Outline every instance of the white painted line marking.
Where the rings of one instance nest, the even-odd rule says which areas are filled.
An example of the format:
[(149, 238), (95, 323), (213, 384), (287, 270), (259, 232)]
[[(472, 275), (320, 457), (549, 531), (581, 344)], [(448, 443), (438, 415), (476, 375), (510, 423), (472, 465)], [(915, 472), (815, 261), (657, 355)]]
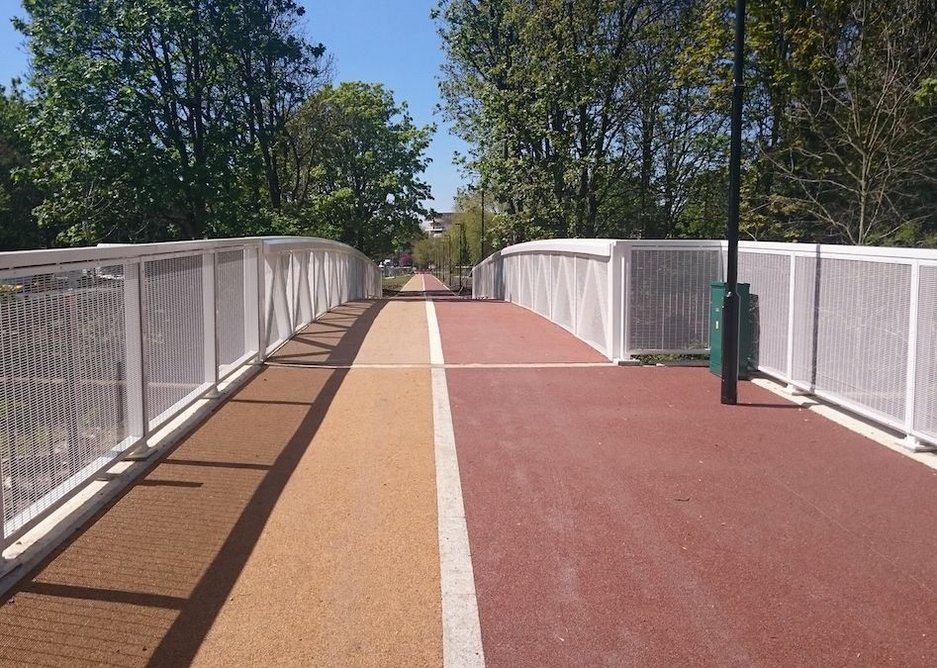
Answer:
[(265, 366), (284, 368), (308, 369), (312, 368), (327, 369), (409, 369), (432, 368), (459, 369), (527, 369), (602, 368), (616, 368), (621, 366), (613, 362), (555, 363), (444, 363), (440, 364), (426, 363), (356, 363), (350, 364), (310, 363), (266, 361)]
[(933, 469), (937, 470), (937, 453), (920, 452), (916, 453), (897, 444), (895, 435), (869, 423), (845, 413), (831, 405), (822, 403), (822, 399), (808, 395), (793, 395), (785, 390), (785, 388), (772, 380), (764, 378), (755, 378), (751, 382), (756, 385), (822, 416), (860, 435)]
[[(434, 303), (430, 300), (426, 300), (426, 314), (428, 326), (428, 333), (430, 352), (430, 364), (435, 365), (440, 365), (444, 364), (444, 359), (439, 328)], [(447, 413), (448, 411), (448, 394), (446, 394)]]
[(470, 550), (461, 486), (441, 340), (434, 304), (428, 299), (426, 305), (432, 373), (436, 476), (443, 638), (443, 665), (448, 668), (485, 666)]

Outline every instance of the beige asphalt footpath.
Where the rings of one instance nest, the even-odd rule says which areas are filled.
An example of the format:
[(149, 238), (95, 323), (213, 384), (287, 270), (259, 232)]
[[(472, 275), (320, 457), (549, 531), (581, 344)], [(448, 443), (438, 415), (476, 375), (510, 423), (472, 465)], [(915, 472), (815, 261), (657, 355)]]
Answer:
[[(439, 665), (441, 661), (441, 616), (433, 450), (432, 393), (428, 369), (349, 369), (312, 443), (284, 490), (255, 549), (193, 663), (206, 666), (286, 663), (290, 665)], [(355, 363), (430, 363), (424, 303), (389, 300), (376, 316), (355, 358)], [(283, 370), (304, 375), (316, 369)]]
[[(316, 666), (428, 666), (442, 663), (442, 644), (431, 381), (423, 301), (389, 300), (348, 304), (322, 317), (279, 351), (274, 360), (93, 524), (23, 584), (0, 609), (0, 665), (224, 666), (253, 665)], [(319, 368), (314, 365), (346, 366), (352, 363), (415, 363), (415, 368)], [(409, 289), (423, 288), (418, 276)]]

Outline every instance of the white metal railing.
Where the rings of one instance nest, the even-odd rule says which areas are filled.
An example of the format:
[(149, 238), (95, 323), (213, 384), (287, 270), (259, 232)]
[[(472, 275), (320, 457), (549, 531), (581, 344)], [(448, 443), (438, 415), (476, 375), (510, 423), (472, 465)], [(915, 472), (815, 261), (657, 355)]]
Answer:
[[(753, 361), (758, 370), (908, 435), (905, 444), (913, 449), (937, 442), (937, 250), (744, 242), (740, 243), (739, 280), (750, 284), (755, 345)], [(612, 359), (626, 359), (638, 353), (706, 353), (709, 348), (710, 282), (723, 279), (726, 247), (721, 241), (588, 240), (549, 240), (515, 245), (489, 257), (475, 268), (473, 297), (503, 299), (522, 305), (564, 327)]]
[(0, 550), (8, 545), (124, 455), (146, 449), (148, 437), (247, 364), (256, 363), (309, 322), (342, 302), (381, 295), (380, 270), (364, 255), (341, 243), (311, 238), (269, 237), (0, 253), (0, 518)]
[(621, 284), (614, 270), (612, 258), (616, 243), (612, 240), (543, 240), (511, 246), (487, 258), (473, 270), (473, 297), (503, 299), (523, 306), (562, 326), (611, 358), (615, 356), (613, 341), (617, 334), (613, 303), (618, 305)]

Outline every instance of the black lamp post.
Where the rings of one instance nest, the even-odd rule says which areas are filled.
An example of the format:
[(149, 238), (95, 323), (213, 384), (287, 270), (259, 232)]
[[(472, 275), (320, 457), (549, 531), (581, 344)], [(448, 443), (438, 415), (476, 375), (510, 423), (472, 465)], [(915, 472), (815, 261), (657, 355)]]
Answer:
[(485, 189), (484, 178), (482, 178), (481, 185), (481, 215), (480, 254), (479, 262), (483, 261), (486, 257), (485, 252)]
[(464, 286), (463, 283), (463, 275), (464, 267), (468, 259), (467, 254), (467, 243), (465, 227), (464, 225), (460, 225), (459, 265), (459, 291), (461, 295)]
[(725, 295), (723, 305), (724, 327), (722, 333), (722, 358), (721, 403), (734, 406), (737, 402), (738, 367), (739, 363), (739, 333), (738, 254), (739, 203), (743, 89), (744, 47), (745, 0), (736, 0), (732, 111), (731, 122), (727, 235), (728, 248)]

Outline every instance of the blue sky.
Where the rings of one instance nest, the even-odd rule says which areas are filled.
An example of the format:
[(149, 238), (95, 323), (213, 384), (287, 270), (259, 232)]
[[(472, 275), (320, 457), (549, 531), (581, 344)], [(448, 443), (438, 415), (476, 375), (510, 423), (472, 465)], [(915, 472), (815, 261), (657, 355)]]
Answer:
[[(442, 60), (439, 40), (428, 14), (436, 2), (428, 0), (300, 0), (306, 7), (307, 34), (310, 40), (324, 43), (335, 61), (335, 81), (354, 80), (380, 82), (393, 91), (398, 101), (406, 101), (415, 122), (421, 125), (436, 122), (438, 129), (428, 152), (433, 161), (424, 176), (432, 188), (434, 200), (426, 203), (438, 211), (452, 211), (454, 194), (463, 181), (452, 160), (455, 151), (466, 152), (464, 142), (450, 135), (442, 118), (433, 111), (439, 100), (436, 80)], [(24, 13), (18, 0), (0, 0), (0, 82), (7, 86), (11, 77), (26, 75), (27, 58), (22, 36), (12, 28), (9, 18)]]

